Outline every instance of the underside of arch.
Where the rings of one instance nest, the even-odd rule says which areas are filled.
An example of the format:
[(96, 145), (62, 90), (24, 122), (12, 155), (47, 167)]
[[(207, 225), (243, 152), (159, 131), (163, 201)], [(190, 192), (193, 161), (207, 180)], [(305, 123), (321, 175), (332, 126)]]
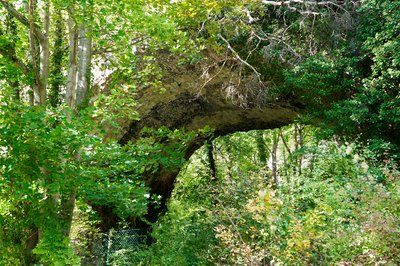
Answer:
[[(199, 64), (193, 65), (180, 66), (170, 58), (166, 58), (165, 62), (172, 62), (165, 66), (166, 70), (165, 77), (163, 81), (165, 92), (161, 93), (159, 88), (146, 87), (139, 90), (137, 95), (138, 109), (141, 119), (137, 121), (132, 121), (126, 126), (126, 130), (120, 137), (120, 143), (124, 144), (129, 141), (133, 142), (140, 137), (141, 130), (146, 127), (157, 128), (165, 126), (171, 129), (178, 129), (197, 130), (207, 126), (213, 128), (215, 137), (240, 131), (244, 131), (276, 128), (292, 123), (298, 114), (302, 111), (302, 107), (289, 101), (279, 101), (265, 98), (260, 101), (259, 96), (249, 96), (251, 88), (249, 86), (256, 86), (259, 91), (259, 84), (254, 84), (254, 80), (251, 76), (248, 80), (244, 79), (238, 84), (232, 85), (232, 80), (238, 80), (234, 76), (239, 74), (231, 67), (223, 66), (208, 71), (207, 76), (215, 77), (211, 79), (204, 78), (204, 65)], [(147, 184), (151, 189), (152, 193), (162, 196), (161, 208), (155, 209), (150, 205), (147, 218), (151, 223), (156, 221), (160, 213), (165, 209), (166, 201), (171, 195), (176, 177), (179, 173), (179, 169), (175, 171), (165, 171), (161, 169), (149, 178)], [(199, 139), (185, 147), (185, 156), (187, 160), (198, 148), (202, 146), (206, 139)], [(236, 94), (232, 97), (232, 86), (236, 86)], [(246, 104), (241, 104), (240, 98), (246, 99)], [(265, 86), (264, 90), (269, 90)], [(230, 91), (226, 90), (229, 86)]]

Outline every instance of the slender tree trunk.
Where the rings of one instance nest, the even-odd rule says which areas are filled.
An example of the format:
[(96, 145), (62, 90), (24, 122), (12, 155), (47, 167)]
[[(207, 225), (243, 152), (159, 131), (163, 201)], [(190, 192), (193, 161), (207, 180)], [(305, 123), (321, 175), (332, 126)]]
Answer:
[(217, 205), (219, 200), (219, 195), (218, 190), (219, 192), (218, 183), (218, 173), (215, 156), (214, 154), (215, 149), (214, 144), (212, 140), (208, 140), (206, 143), (207, 158), (211, 176), (209, 186), (210, 186), (210, 190), (212, 197), (212, 201), (213, 205)]
[(39, 232), (38, 228), (34, 227), (29, 229), (29, 237), (26, 241), (25, 248), (24, 260), (25, 264), (23, 265), (36, 265), (35, 262), (36, 262), (32, 253), (32, 250), (35, 248), (39, 241)]
[(285, 148), (287, 151), (289, 156), (290, 156), (292, 152), (286, 140), (282, 131), (283, 130), (279, 128), (278, 131), (279, 129), (279, 134), (281, 138)]
[(218, 150), (222, 160), (224, 161), (223, 164), (226, 165), (229, 178), (231, 179), (233, 178), (233, 174), (232, 167), (233, 163), (231, 155), (233, 154), (232, 151), (233, 150), (231, 140), (228, 136), (222, 138), (223, 144), (225, 146), (226, 152), (223, 153), (225, 154), (221, 154), (221, 151)]
[(68, 20), (69, 38), (69, 53), (68, 74), (67, 78), (66, 91), (65, 100), (68, 106), (73, 107), (75, 106), (76, 89), (77, 79), (77, 59), (78, 51), (77, 53), (78, 47), (78, 31), (74, 22), (71, 16)]
[(75, 201), (76, 197), (75, 195), (75, 191), (73, 191), (68, 195), (64, 196), (61, 200), (61, 211), (62, 209), (61, 217), (65, 224), (64, 227), (64, 233), (63, 231), (64, 236), (69, 237), (71, 229), (72, 223), (73, 213), (75, 205)]
[[(314, 167), (315, 159), (316, 155), (315, 152), (312, 152), (311, 157), (309, 161), (310, 161), (309, 165), (310, 173), (313, 173), (314, 171)], [(315, 147), (317, 147), (321, 144), (320, 143), (318, 140), (317, 143), (316, 142)]]
[(79, 30), (78, 55), (79, 60), (78, 69), (77, 85), (76, 94), (76, 107), (79, 108), (84, 106), (87, 99), (87, 95), (89, 88), (90, 84), (91, 72), (92, 44), (92, 39), (90, 33), (85, 25), (82, 25)]
[(211, 179), (213, 180), (217, 179), (217, 171), (216, 164), (214, 156), (214, 145), (212, 141), (210, 140), (211, 141), (207, 141), (206, 146), (207, 150), (207, 154), (208, 162), (210, 168), (211, 174)]
[(35, 34), (34, 18), (34, 14), (35, 4), (33, 0), (29, 0), (28, 7), (27, 5), (29, 16), (30, 14), (29, 23), (29, 38), (30, 52), (32, 64), (35, 80), (35, 84), (32, 85), (34, 97), (34, 100), (35, 104), (41, 104), (40, 93), (42, 89), (40, 76), (39, 63), (39, 54), (37, 44), (37, 40)]
[(30, 50), (32, 62), (36, 84), (33, 87), (34, 92), (35, 104), (40, 105), (46, 105), (46, 93), (48, 80), (49, 66), (50, 51), (48, 34), (50, 25), (50, 10), (49, 6), (50, 4), (48, 1), (45, 7), (44, 20), (44, 33), (38, 34), (38, 30), (36, 27), (34, 17), (35, 19), (35, 10), (36, 8), (34, 0), (29, 0), (28, 6), (29, 20), (29, 32)]
[(40, 43), (40, 81), (41, 87), (39, 91), (39, 98), (42, 105), (46, 104), (47, 90), (48, 81), (50, 64), (50, 48), (49, 41), (50, 19), (50, 1), (47, 1), (45, 6), (44, 21), (44, 31), (43, 38), (39, 39)]
[[(296, 124), (295, 125), (295, 149), (297, 150), (303, 147), (303, 131), (302, 133), (303, 128), (300, 125)], [(301, 155), (299, 155), (297, 161), (297, 171), (299, 175), (301, 175), (302, 169), (303, 156)]]
[(276, 131), (275, 129), (272, 134), (272, 147), (271, 156), (272, 170), (272, 174), (274, 185), (277, 186), (279, 181), (278, 179), (277, 168), (277, 154), (279, 138), (277, 129)]
[(265, 144), (264, 135), (263, 131), (257, 131), (256, 136), (256, 141), (258, 153), (258, 157), (259, 161), (263, 166), (267, 164), (267, 160), (268, 156), (267, 152), (267, 148)]
[(63, 77), (62, 72), (62, 64), (64, 52), (63, 51), (63, 37), (64, 39), (63, 30), (63, 23), (62, 16), (59, 10), (56, 15), (57, 16), (55, 34), (54, 47), (54, 51), (52, 57), (52, 63), (53, 67), (51, 72), (52, 80), (50, 86), (50, 90), (49, 101), (52, 107), (56, 107), (61, 103), (61, 99), (60, 95), (62, 84)]
[[(292, 152), (289, 146), (289, 144), (285, 137), (283, 132), (281, 128), (279, 128), (279, 134), (280, 138), (282, 141), (284, 148), (282, 151), (283, 156), (282, 157), (284, 162), (283, 163), (286, 174), (285, 173), (287, 183), (289, 184), (290, 178), (289, 179), (290, 174), (289, 173), (290, 169), (294, 169), (293, 172), (296, 168), (296, 165), (292, 166), (293, 159), (292, 156)], [(291, 166), (289, 167), (290, 164)], [(286, 153), (287, 151), (287, 155)]]

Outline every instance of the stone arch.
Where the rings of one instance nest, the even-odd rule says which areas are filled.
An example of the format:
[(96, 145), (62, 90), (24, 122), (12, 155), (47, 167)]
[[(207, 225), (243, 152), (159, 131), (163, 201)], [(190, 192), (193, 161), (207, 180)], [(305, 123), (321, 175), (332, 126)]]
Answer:
[[(182, 66), (178, 69), (169, 69), (168, 77), (164, 80), (166, 90), (163, 94), (154, 88), (143, 88), (138, 92), (139, 112), (142, 118), (138, 121), (132, 121), (120, 139), (120, 143), (134, 142), (139, 136), (141, 130), (145, 127), (157, 128), (163, 126), (173, 129), (184, 128), (190, 130), (196, 130), (208, 126), (214, 129), (214, 137), (241, 131), (246, 131), (260, 129), (273, 129), (292, 123), (296, 116), (301, 112), (302, 108), (290, 102), (265, 101), (261, 104), (255, 102), (248, 104), (245, 108), (240, 106), (227, 97), (224, 87), (226, 83), (235, 73), (229, 68), (218, 70), (218, 74), (213, 80), (209, 80), (207, 84), (200, 78), (202, 71), (200, 65), (194, 66)], [(161, 210), (154, 210), (150, 206), (148, 219), (153, 222), (165, 206), (166, 201), (171, 195), (176, 177), (180, 171), (160, 171), (154, 174), (148, 183), (153, 193), (163, 196), (162, 206)], [(185, 148), (185, 156), (187, 160), (198, 148), (202, 146), (206, 139), (198, 139)]]

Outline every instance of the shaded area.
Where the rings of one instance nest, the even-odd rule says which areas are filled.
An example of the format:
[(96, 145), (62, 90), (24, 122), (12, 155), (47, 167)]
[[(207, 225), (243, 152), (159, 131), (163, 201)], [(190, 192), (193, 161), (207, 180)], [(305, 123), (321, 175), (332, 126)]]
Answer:
[[(141, 130), (146, 127), (158, 128), (164, 126), (173, 129), (197, 130), (209, 126), (215, 130), (213, 137), (224, 135), (239, 131), (246, 131), (260, 129), (271, 129), (290, 124), (302, 109), (296, 103), (286, 102), (274, 102), (265, 98), (262, 105), (255, 102), (248, 108), (243, 108), (236, 104), (228, 97), (225, 85), (232, 75), (237, 74), (231, 69), (219, 69), (218, 75), (206, 84), (201, 78), (201, 66), (182, 66), (178, 69), (167, 69), (172, 73), (164, 80), (166, 92), (162, 93), (156, 88), (143, 88), (138, 92), (139, 110), (141, 117), (140, 121), (132, 121), (120, 139), (120, 144), (125, 144), (129, 141), (133, 142), (140, 137)], [(170, 198), (179, 169), (174, 171), (161, 170), (148, 176), (146, 181), (152, 193), (162, 196), (161, 206), (150, 206), (147, 218), (150, 222), (155, 222), (160, 214), (165, 211), (166, 201)], [(185, 147), (185, 159), (189, 158), (207, 140), (198, 138)]]

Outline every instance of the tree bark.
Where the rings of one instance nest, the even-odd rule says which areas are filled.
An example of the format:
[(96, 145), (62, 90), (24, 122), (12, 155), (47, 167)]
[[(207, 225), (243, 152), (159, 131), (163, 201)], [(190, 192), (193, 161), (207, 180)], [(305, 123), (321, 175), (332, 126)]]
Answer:
[(40, 104), (44, 105), (46, 104), (47, 90), (48, 81), (50, 64), (50, 50), (49, 41), (50, 19), (50, 1), (47, 2), (45, 6), (44, 21), (44, 37), (41, 39), (39, 39), (40, 47), (40, 81), (41, 87), (39, 93)]
[(278, 186), (279, 183), (277, 171), (277, 155), (278, 145), (279, 139), (277, 130), (274, 130), (272, 134), (272, 148), (271, 155), (272, 173), (273, 181), (275, 186)]
[(208, 163), (209, 169), (210, 167), (210, 172), (211, 176), (209, 185), (210, 191), (213, 197), (212, 201), (214, 205), (217, 205), (218, 201), (218, 181), (217, 183), (218, 178), (218, 174), (216, 162), (214, 154), (214, 144), (211, 138), (210, 140), (206, 141), (206, 147)]
[(35, 25), (33, 20), (34, 18), (34, 8), (35, 10), (34, 2), (33, 0), (29, 0), (28, 7), (28, 12), (30, 16), (29, 23), (29, 40), (31, 60), (33, 70), (35, 79), (35, 84), (32, 85), (34, 97), (34, 100), (35, 104), (41, 104), (40, 92), (42, 89), (39, 66), (40, 62), (39, 61), (39, 54), (35, 32)]
[[(303, 130), (302, 126), (296, 123), (294, 126), (295, 132), (294, 139), (295, 137), (295, 150), (297, 150), (303, 147), (304, 138), (303, 135)], [(296, 159), (297, 165), (297, 171), (299, 175), (301, 175), (302, 169), (303, 157), (302, 155), (298, 155), (298, 158)]]
[(256, 141), (258, 153), (259, 162), (264, 165), (267, 165), (267, 159), (269, 156), (267, 153), (267, 149), (264, 138), (264, 135), (262, 131), (258, 131), (256, 134)]
[(85, 25), (82, 25), (79, 30), (78, 55), (79, 60), (78, 69), (77, 85), (76, 94), (76, 106), (78, 109), (84, 106), (87, 99), (87, 95), (89, 88), (90, 84), (91, 70), (92, 48), (92, 39), (90, 33)]
[(35, 248), (39, 241), (39, 229), (35, 227), (33, 228), (29, 228), (29, 238), (26, 240), (25, 245), (25, 250), (24, 259), (23, 257), (25, 264), (23, 265), (36, 265), (34, 257), (32, 253), (32, 250)]
[(73, 213), (75, 205), (76, 196), (75, 195), (75, 191), (73, 191), (68, 195), (66, 195), (62, 197), (61, 202), (61, 209), (62, 211), (61, 216), (64, 222), (65, 222), (64, 227), (64, 233), (63, 231), (64, 236), (69, 237), (71, 229), (72, 223)]
[(46, 105), (46, 93), (48, 81), (49, 65), (50, 52), (49, 43), (48, 33), (50, 25), (50, 14), (49, 3), (47, 3), (45, 7), (44, 20), (44, 33), (38, 34), (38, 30), (34, 20), (35, 16), (35, 10), (36, 8), (34, 0), (29, 0), (28, 7), (29, 21), (29, 33), (30, 51), (35, 79), (36, 83), (33, 87), (34, 91), (35, 104), (40, 105)]
[(207, 153), (208, 163), (210, 168), (211, 176), (211, 180), (216, 180), (217, 178), (217, 172), (216, 163), (214, 157), (214, 145), (212, 141), (213, 140), (210, 140), (206, 142)]
[(54, 107), (58, 106), (61, 102), (60, 94), (61, 90), (63, 77), (62, 72), (62, 64), (64, 52), (63, 43), (63, 23), (61, 11), (57, 11), (56, 27), (55, 32), (54, 47), (54, 51), (52, 57), (52, 69), (51, 73), (52, 79), (50, 86), (49, 104)]
[(77, 79), (77, 72), (78, 40), (78, 32), (77, 27), (70, 14), (68, 21), (69, 37), (69, 55), (68, 70), (66, 88), (65, 100), (68, 106), (72, 107), (75, 106), (76, 89)]

